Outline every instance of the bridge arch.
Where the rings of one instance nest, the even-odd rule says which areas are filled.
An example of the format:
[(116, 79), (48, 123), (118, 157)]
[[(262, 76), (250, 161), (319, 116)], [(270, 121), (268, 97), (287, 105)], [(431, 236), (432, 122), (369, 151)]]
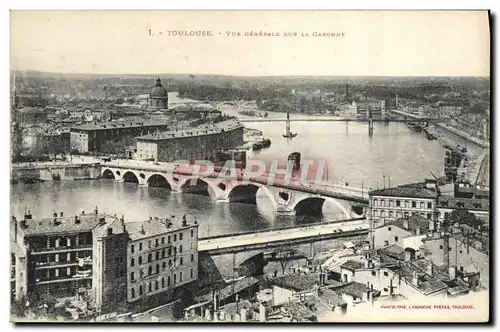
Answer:
[(238, 184), (231, 189), (228, 195), (229, 202), (239, 202), (253, 204), (257, 203), (256, 199), (258, 190), (262, 190), (271, 201), (276, 209), (277, 204), (272, 193), (265, 186), (258, 184), (252, 183), (242, 184)]
[(108, 169), (104, 169), (102, 173), (102, 178), (105, 179), (116, 179), (115, 175), (112, 170)]
[(210, 182), (202, 179), (198, 177), (190, 177), (183, 181), (180, 187), (181, 188), (181, 192), (186, 193), (190, 193), (213, 197), (217, 197), (217, 188)]
[(123, 174), (122, 178), (124, 182), (134, 183), (139, 184), (139, 179), (135, 173), (131, 171), (127, 171)]
[(321, 197), (312, 196), (301, 200), (296, 203), (293, 208), (296, 215), (322, 215), (322, 211), (323, 205), (325, 201), (325, 198)]
[(160, 174), (152, 174), (147, 178), (146, 182), (148, 185), (148, 187), (154, 187), (165, 188), (171, 191), (172, 187), (166, 177)]

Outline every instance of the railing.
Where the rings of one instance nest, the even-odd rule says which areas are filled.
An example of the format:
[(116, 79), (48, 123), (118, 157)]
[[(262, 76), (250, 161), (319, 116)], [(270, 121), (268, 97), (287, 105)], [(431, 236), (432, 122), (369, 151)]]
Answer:
[(89, 245), (69, 246), (63, 246), (44, 248), (35, 248), (34, 247), (30, 254), (37, 255), (51, 253), (60, 252), (77, 251), (92, 250), (92, 246), (91, 244)]
[(300, 229), (306, 227), (306, 228), (311, 227), (332, 224), (341, 224), (347, 222), (351, 222), (355, 221), (366, 220), (363, 216), (359, 218), (355, 218), (343, 220), (334, 221), (330, 221), (317, 223), (302, 224), (302, 225), (287, 226), (278, 228), (272, 228), (262, 229), (251, 231), (240, 232), (222, 235), (218, 235), (200, 238), (198, 241), (210, 240), (215, 239), (245, 235), (269, 232), (286, 230), (295, 229)]

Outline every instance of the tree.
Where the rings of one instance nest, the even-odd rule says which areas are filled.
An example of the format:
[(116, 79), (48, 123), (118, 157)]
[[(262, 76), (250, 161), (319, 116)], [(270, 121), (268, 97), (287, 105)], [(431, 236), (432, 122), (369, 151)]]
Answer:
[(287, 248), (282, 248), (280, 251), (276, 252), (276, 258), (279, 262), (282, 269), (282, 274), (285, 274), (285, 270), (291, 258), (295, 255), (297, 251), (294, 249), (286, 247)]
[(479, 219), (472, 213), (471, 213), (466, 209), (459, 209), (452, 211), (450, 215), (450, 221), (453, 223), (465, 224), (475, 229), (480, 229), (484, 222), (480, 219)]

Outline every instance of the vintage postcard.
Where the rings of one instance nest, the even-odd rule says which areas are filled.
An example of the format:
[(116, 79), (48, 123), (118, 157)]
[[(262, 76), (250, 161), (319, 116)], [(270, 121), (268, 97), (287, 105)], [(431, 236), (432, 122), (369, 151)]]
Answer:
[(11, 11), (10, 92), (11, 182), (10, 186), (11, 322), (174, 322), (178, 323), (429, 322), (488, 322), (490, 318), (490, 15), (488, 11)]

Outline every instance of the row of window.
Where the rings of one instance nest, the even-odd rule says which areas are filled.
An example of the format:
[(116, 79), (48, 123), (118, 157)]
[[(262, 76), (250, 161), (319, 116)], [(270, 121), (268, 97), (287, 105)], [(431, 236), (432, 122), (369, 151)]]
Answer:
[[(178, 238), (180, 242), (181, 241), (183, 240), (183, 233), (181, 232), (179, 233), (173, 234), (173, 236), (169, 235), (167, 237), (167, 244), (169, 244), (173, 242), (176, 242)], [(165, 236), (164, 236), (160, 238), (156, 238), (154, 241), (154, 247), (157, 247), (165, 244)], [(153, 240), (148, 240), (148, 249), (154, 248), (153, 247)], [(142, 251), (143, 249), (143, 243), (139, 241), (138, 250), (138, 251)], [(131, 253), (135, 253), (135, 246), (133, 243), (131, 246)], [(194, 236), (194, 229), (190, 229), (190, 235), (192, 239)]]
[[(138, 256), (138, 265), (140, 265), (144, 263), (149, 263), (163, 259), (167, 257), (171, 257), (173, 251), (173, 255), (179, 254), (183, 252), (183, 246), (179, 244), (179, 247), (170, 247), (167, 249), (163, 249), (160, 251), (156, 251), (154, 256), (153, 257), (153, 253), (148, 253), (147, 258), (147, 262), (143, 262), (143, 256)], [(135, 258), (131, 258), (130, 261), (130, 266), (133, 267), (135, 266)], [(192, 241), (191, 244), (191, 250), (193, 246), (193, 245)], [(195, 255), (191, 254), (191, 258)]]
[(373, 199), (372, 204), (373, 206), (390, 207), (396, 207), (417, 208), (424, 209), (427, 205), (427, 209), (431, 209), (434, 207), (433, 206), (432, 202), (427, 202), (427, 204), (424, 203), (426, 202), (409, 201), (407, 200), (403, 201), (399, 200), (395, 200)]
[[(160, 264), (156, 264), (154, 272), (153, 271), (153, 267), (152, 265), (148, 267), (148, 276), (150, 276), (154, 274), (159, 274), (160, 272)], [(166, 267), (167, 267), (167, 261), (163, 261), (161, 267), (161, 271), (165, 271)], [(130, 276), (131, 282), (135, 282), (135, 273), (131, 271)], [(180, 257), (178, 263), (179, 261), (179, 266), (182, 266), (184, 262), (183, 257)], [(176, 263), (170, 259), (168, 263), (168, 267), (172, 267), (172, 265)], [(191, 259), (190, 257), (191, 262), (194, 262), (194, 254), (191, 254)], [(140, 277), (143, 277), (143, 272), (144, 271), (140, 270)]]
[(374, 209), (372, 215), (374, 217), (382, 217), (395, 218), (399, 218), (413, 216), (420, 216), (424, 218), (431, 219), (432, 219), (432, 213), (426, 213), (422, 212), (418, 213), (419, 212), (411, 212), (411, 215), (409, 212), (405, 212), (388, 210), (378, 210)]
[[(158, 280), (153, 281), (155, 282), (146, 282), (147, 287), (147, 292), (150, 293), (156, 291), (160, 289), (160, 281)], [(170, 276), (168, 276), (166, 281), (165, 283), (165, 278), (161, 278), (161, 288), (163, 289), (172, 285), (172, 280)], [(144, 295), (144, 290), (143, 285), (139, 285), (138, 290), (138, 296), (140, 296)], [(131, 289), (131, 294), (130, 294), (132, 299), (136, 298), (135, 286), (134, 288), (133, 286)], [(179, 272), (179, 282), (183, 282), (183, 271)], [(177, 282), (177, 274), (173, 274), (173, 284), (174, 286)], [(190, 271), (190, 278), (193, 279), (194, 277), (194, 271), (192, 268)], [(154, 285), (154, 290), (153, 287), (153, 283)]]

